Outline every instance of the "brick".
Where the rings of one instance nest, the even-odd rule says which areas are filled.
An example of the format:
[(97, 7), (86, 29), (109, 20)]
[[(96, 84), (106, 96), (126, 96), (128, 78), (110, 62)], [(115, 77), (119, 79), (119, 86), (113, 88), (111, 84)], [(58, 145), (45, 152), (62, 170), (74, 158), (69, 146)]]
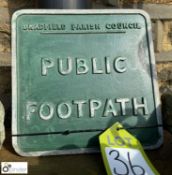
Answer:
[(168, 51), (172, 50), (172, 21), (168, 20), (166, 21), (164, 21), (164, 36), (163, 40), (162, 45), (164, 51)]
[(0, 33), (10, 33), (11, 32), (10, 29), (10, 16), (8, 8), (0, 8)]
[(5, 33), (0, 33), (0, 53), (5, 52), (10, 52), (11, 48), (11, 43), (10, 45), (11, 39), (10, 35), (8, 35)]
[(166, 93), (169, 89), (170, 90), (172, 91), (172, 62), (166, 62), (164, 63), (158, 63), (157, 66), (158, 79), (160, 92), (162, 94)]
[(104, 0), (102, 1), (106, 4), (108, 4), (119, 7), (124, 7), (122, 6), (126, 7), (128, 5), (132, 5), (130, 4), (134, 5), (137, 4), (135, 5), (141, 4), (139, 5), (146, 4), (172, 4), (171, 0)]
[(163, 32), (163, 24), (161, 20), (157, 20), (155, 26), (155, 39), (156, 37), (155, 41), (154, 46), (155, 44), (155, 49), (157, 52), (161, 52), (162, 50), (162, 46)]
[(8, 0), (0, 0), (0, 7), (8, 7)]
[(9, 66), (7, 67), (11, 66), (11, 52), (0, 52), (0, 70), (1, 68), (1, 67), (5, 66)]

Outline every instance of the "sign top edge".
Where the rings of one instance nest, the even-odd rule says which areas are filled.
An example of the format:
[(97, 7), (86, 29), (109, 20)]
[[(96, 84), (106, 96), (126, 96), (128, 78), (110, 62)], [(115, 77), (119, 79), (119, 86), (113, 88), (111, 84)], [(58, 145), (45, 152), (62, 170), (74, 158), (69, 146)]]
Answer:
[(15, 12), (14, 13), (12, 16), (12, 21), (15, 21), (19, 16), (23, 15), (42, 14), (82, 14), (80, 15), (85, 14), (117, 14), (119, 13), (124, 14), (133, 14), (133, 13), (142, 15), (143, 16), (148, 20), (146, 21), (150, 21), (150, 17), (148, 13), (147, 12), (143, 10), (133, 9), (116, 9), (118, 10), (110, 9), (91, 9), (87, 10), (65, 9), (60, 9), (55, 10), (49, 9), (22, 9), (24, 10), (19, 10)]

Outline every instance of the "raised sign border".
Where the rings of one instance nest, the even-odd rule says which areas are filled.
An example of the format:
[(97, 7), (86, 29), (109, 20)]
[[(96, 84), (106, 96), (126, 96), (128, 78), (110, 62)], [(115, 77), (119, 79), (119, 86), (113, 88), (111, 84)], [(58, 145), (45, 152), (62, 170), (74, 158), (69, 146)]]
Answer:
[(27, 152), (27, 153), (22, 151), (19, 147), (17, 143), (17, 137), (14, 135), (17, 135), (17, 76), (16, 63), (17, 56), (16, 31), (16, 24), (15, 22), (19, 16), (23, 15), (36, 14), (38, 15), (45, 14), (49, 15), (54, 14), (58, 15), (58, 14), (62, 15), (63, 14), (95, 14), (99, 15), (100, 14), (133, 14), (138, 14), (144, 17), (145, 20), (147, 25), (147, 33), (149, 45), (149, 51), (151, 67), (152, 79), (153, 90), (156, 109), (157, 123), (158, 130), (160, 134), (160, 138), (156, 144), (154, 145), (144, 147), (144, 149), (155, 149), (159, 147), (160, 147), (163, 142), (163, 129), (161, 125), (162, 125), (160, 101), (159, 93), (157, 81), (157, 75), (156, 71), (155, 58), (153, 50), (153, 46), (151, 28), (151, 23), (149, 15), (144, 11), (142, 10), (111, 10), (108, 9), (104, 10), (21, 10), (17, 11), (13, 14), (12, 21), (12, 136), (12, 143), (13, 147), (18, 154), (24, 156), (35, 156), (56, 155), (74, 154), (89, 153), (93, 153), (101, 151), (98, 149), (88, 148), (84, 148), (68, 150), (64, 151), (58, 150), (47, 151)]

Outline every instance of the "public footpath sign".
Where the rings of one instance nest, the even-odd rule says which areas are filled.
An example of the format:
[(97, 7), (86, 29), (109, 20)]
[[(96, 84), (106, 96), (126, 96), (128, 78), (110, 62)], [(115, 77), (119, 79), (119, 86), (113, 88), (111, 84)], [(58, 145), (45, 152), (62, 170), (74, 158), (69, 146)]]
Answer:
[(149, 17), (145, 12), (137, 10), (22, 10), (17, 12), (13, 15), (12, 22), (12, 97), (13, 103), (12, 126), (12, 139), (14, 148), (20, 155), (27, 156), (32, 156), (62, 154), (69, 154), (89, 152), (94, 152), (99, 150), (99, 146), (98, 137), (100, 133), (117, 121), (121, 123), (143, 144), (144, 148), (152, 149), (159, 147), (162, 142), (162, 134), (159, 97), (156, 78), (155, 65), (151, 33), (151, 23)]

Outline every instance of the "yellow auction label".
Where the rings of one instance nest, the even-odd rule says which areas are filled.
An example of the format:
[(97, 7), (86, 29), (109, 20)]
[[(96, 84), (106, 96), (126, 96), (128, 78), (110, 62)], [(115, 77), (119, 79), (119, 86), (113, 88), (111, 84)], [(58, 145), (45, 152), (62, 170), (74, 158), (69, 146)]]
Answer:
[(160, 175), (150, 162), (143, 149), (141, 144), (135, 137), (125, 130), (121, 124), (119, 123), (115, 123), (111, 128), (107, 129), (104, 133), (99, 136), (99, 140), (104, 163), (106, 168), (107, 174), (110, 175)]

